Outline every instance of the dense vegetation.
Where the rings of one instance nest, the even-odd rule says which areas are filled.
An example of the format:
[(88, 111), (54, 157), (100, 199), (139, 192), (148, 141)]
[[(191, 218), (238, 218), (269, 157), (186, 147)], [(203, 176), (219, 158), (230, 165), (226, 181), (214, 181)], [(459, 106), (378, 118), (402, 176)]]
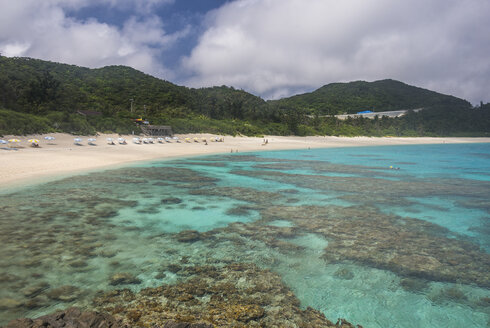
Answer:
[[(226, 86), (196, 89), (186, 88), (148, 75), (128, 67), (114, 66), (92, 69), (26, 58), (9, 58), (0, 56), (0, 134), (17, 134), (42, 133), (58, 131), (79, 134), (92, 134), (100, 132), (130, 133), (139, 129), (132, 120), (141, 116), (154, 124), (171, 125), (175, 133), (207, 132), (211, 133), (255, 135), (269, 134), (282, 135), (370, 135), (374, 136), (391, 135), (489, 135), (490, 109), (488, 104), (474, 108), (466, 101), (390, 80), (367, 82), (338, 83), (325, 86), (311, 93), (273, 101), (266, 101), (245, 91)], [(421, 108), (426, 109), (416, 113), (412, 112), (401, 118), (355, 119), (339, 120), (330, 115), (345, 112), (349, 113), (368, 109), (377, 111)], [(81, 115), (79, 111), (99, 112), (97, 116)]]
[(467, 101), (451, 96), (445, 95), (428, 90), (408, 85), (398, 81), (392, 80), (382, 80), (373, 82), (359, 81), (347, 83), (334, 83), (326, 85), (312, 92), (294, 96), (276, 101), (280, 106), (296, 108), (302, 108), (307, 112), (311, 114), (316, 113), (323, 115), (350, 114), (368, 110), (376, 112), (424, 108), (436, 106), (444, 106), (453, 107), (455, 106), (466, 107), (472, 106)]

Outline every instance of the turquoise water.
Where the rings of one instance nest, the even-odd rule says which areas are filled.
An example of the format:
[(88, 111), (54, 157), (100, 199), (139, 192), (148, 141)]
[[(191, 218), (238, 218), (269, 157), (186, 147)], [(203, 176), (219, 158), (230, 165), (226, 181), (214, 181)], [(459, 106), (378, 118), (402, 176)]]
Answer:
[[(338, 317), (368, 327), (488, 327), (490, 320), (490, 144), (439, 145), (324, 149), (230, 154), (142, 164), (135, 166), (80, 175), (0, 195), (0, 325), (16, 317), (34, 317), (73, 305), (89, 307), (96, 292), (120, 288), (140, 289), (178, 282), (181, 278), (172, 265), (223, 265), (234, 262), (251, 262), (280, 274), (285, 284), (292, 289), (304, 307), (310, 306), (321, 311), (334, 323)], [(117, 273), (128, 273), (134, 282), (114, 283), (110, 278)]]

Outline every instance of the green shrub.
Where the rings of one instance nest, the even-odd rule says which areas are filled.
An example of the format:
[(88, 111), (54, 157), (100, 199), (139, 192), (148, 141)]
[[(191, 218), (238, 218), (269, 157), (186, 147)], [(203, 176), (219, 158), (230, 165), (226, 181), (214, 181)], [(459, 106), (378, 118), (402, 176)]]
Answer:
[(16, 135), (36, 134), (41, 133), (47, 133), (55, 131), (51, 126), (50, 122), (47, 118), (36, 116), (31, 114), (21, 113), (15, 112), (10, 110), (0, 109), (0, 134), (5, 135), (9, 134)]

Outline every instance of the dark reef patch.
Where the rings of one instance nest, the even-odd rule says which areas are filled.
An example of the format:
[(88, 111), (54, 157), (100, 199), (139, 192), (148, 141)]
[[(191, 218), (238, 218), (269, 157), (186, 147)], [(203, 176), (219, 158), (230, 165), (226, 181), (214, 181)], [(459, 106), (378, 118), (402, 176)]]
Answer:
[(195, 266), (187, 267), (185, 280), (175, 285), (164, 285), (160, 287), (143, 289), (138, 293), (134, 293), (128, 290), (112, 291), (98, 296), (94, 301), (97, 310), (108, 313), (130, 326), (161, 327), (170, 321), (206, 325), (216, 327), (355, 327), (346, 321), (341, 325), (335, 325), (320, 312), (311, 308), (301, 310), (299, 301), (294, 295), (281, 281), (280, 276), (267, 270), (261, 270), (255, 264), (233, 263), (223, 267), (207, 266)]

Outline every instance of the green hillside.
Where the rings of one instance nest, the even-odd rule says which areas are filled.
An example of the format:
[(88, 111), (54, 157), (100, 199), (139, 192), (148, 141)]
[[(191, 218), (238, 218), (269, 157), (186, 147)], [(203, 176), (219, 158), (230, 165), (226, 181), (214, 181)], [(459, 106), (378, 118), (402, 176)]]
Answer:
[[(97, 131), (113, 131), (125, 133), (135, 130), (130, 118), (145, 117), (155, 124), (172, 124), (176, 126), (178, 132), (198, 132), (207, 124), (223, 129), (218, 123), (200, 122), (203, 118), (216, 119), (263, 119), (268, 107), (264, 100), (241, 90), (223, 86), (211, 88), (195, 89), (179, 86), (143, 73), (129, 67), (119, 66), (111, 66), (98, 69), (93, 69), (27, 58), (9, 58), (0, 56), (0, 109), (15, 111), (17, 115), (10, 114), (10, 123), (20, 120), (19, 115), (34, 115), (44, 120), (38, 122), (36, 132), (50, 130), (42, 122), (46, 123), (45, 119), (52, 123), (50, 128), (76, 133), (93, 133)], [(103, 113), (102, 118), (85, 118), (76, 113), (87, 110)], [(11, 132), (28, 133), (33, 131), (19, 127)], [(6, 124), (5, 114), (3, 124), (10, 128), (11, 124)], [(222, 132), (232, 133), (225, 128)], [(244, 127), (245, 132), (251, 129)]]
[(77, 110), (84, 110), (101, 111), (105, 113), (114, 113), (130, 109), (130, 99), (134, 99), (135, 108), (141, 108), (145, 105), (153, 110), (161, 110), (169, 106), (189, 105), (190, 98), (188, 89), (156, 78), (128, 67), (120, 66), (111, 66), (98, 69), (93, 69), (26, 58), (12, 58), (0, 57), (0, 103), (3, 107), (23, 112), (36, 113), (47, 111), (62, 111), (73, 112)]
[(408, 85), (398, 81), (388, 79), (372, 82), (359, 81), (346, 83), (334, 83), (326, 85), (312, 92), (294, 96), (276, 101), (279, 105), (285, 107), (305, 110), (309, 113), (317, 113), (323, 115), (331, 115), (347, 113), (355, 113), (361, 111), (369, 110), (377, 112), (386, 111), (425, 108), (442, 105), (449, 106), (454, 106), (471, 107), (471, 104), (461, 99), (451, 96), (445, 95), (428, 90)]
[[(275, 101), (265, 101), (261, 98), (241, 90), (225, 86), (195, 89), (179, 86), (125, 66), (111, 66), (98, 69), (93, 69), (27, 58), (9, 58), (0, 56), (0, 135), (13, 134), (18, 135), (35, 133), (64, 132), (76, 134), (93, 134), (97, 132), (138, 133), (140, 128), (134, 123), (134, 118), (144, 118), (154, 124), (171, 125), (175, 133), (208, 133), (256, 135), (371, 135), (375, 136), (390, 135), (489, 135), (490, 113), (488, 104), (473, 109), (467, 101), (391, 80), (329, 84), (313, 92)], [(349, 119), (344, 121), (321, 115), (368, 110), (378, 111), (417, 108), (422, 107), (426, 109), (400, 118), (371, 120), (365, 119)], [(98, 112), (97, 116), (81, 115), (79, 111)]]

